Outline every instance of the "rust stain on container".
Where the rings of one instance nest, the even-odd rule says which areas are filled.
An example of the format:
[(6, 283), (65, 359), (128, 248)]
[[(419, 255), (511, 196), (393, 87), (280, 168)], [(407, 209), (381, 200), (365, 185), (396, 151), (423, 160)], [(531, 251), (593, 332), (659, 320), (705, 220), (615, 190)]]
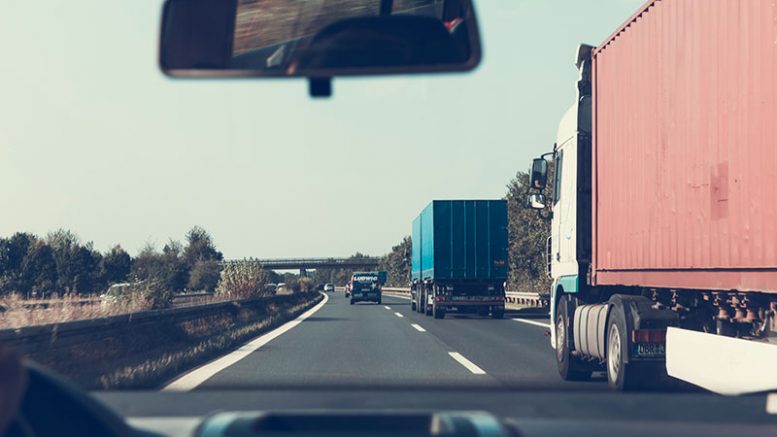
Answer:
[(711, 220), (719, 220), (727, 217), (728, 213), (728, 163), (722, 163), (712, 168), (710, 173), (710, 196), (710, 212)]

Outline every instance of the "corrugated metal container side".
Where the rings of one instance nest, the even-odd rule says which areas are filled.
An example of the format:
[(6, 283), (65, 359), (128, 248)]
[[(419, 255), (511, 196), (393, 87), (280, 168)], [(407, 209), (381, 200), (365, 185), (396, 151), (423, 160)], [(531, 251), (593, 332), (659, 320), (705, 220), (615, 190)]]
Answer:
[(455, 279), (478, 280), (504, 280), (507, 276), (507, 205), (505, 200), (456, 200), (454, 201), (434, 201), (427, 206), (413, 223), (413, 279)]
[(650, 3), (594, 52), (594, 231), (593, 282), (598, 285), (636, 285), (650, 287), (777, 292), (777, 0), (657, 0)]
[(412, 221), (411, 243), (411, 280), (419, 280), (422, 278), (421, 271), (421, 216), (419, 215)]
[(434, 214), (433, 201), (421, 212), (421, 254), (422, 278), (429, 278), (434, 276), (434, 260), (434, 244), (435, 240), (434, 225)]

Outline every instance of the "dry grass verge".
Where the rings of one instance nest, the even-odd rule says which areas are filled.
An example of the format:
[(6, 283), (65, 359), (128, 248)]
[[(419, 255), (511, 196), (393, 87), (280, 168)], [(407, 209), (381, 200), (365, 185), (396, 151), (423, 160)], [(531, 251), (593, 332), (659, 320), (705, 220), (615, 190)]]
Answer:
[[(139, 299), (132, 299), (116, 302), (101, 302), (99, 297), (88, 298), (70, 297), (55, 297), (47, 299), (22, 299), (18, 294), (12, 294), (0, 298), (0, 329), (17, 329), (21, 327), (66, 323), (74, 321), (94, 319), (146, 311), (152, 309), (146, 300)], [(191, 293), (184, 295), (175, 295), (173, 301), (173, 307), (182, 307), (200, 305), (230, 300), (228, 298), (204, 293), (200, 295)]]
[(137, 302), (133, 302), (127, 305), (100, 305), (99, 298), (89, 299), (67, 297), (57, 297), (44, 300), (25, 300), (15, 293), (0, 298), (0, 329), (13, 328), (20, 328), (26, 326), (42, 325), (98, 318), (130, 313), (149, 309)]
[[(185, 317), (172, 317), (173, 313), (182, 309), (163, 310), (141, 321), (133, 321), (131, 317), (125, 323), (106, 322), (104, 329), (99, 326), (100, 320), (68, 323), (34, 329), (46, 330), (46, 335), (16, 340), (17, 345), (25, 355), (45, 366), (60, 373), (87, 389), (141, 389), (156, 388), (181, 373), (237, 347), (251, 339), (292, 319), (321, 300), (322, 296), (317, 293), (299, 293), (231, 304), (217, 304), (213, 309)], [(85, 324), (89, 327), (76, 331), (61, 329), (76, 324)], [(194, 308), (183, 310), (200, 311)]]

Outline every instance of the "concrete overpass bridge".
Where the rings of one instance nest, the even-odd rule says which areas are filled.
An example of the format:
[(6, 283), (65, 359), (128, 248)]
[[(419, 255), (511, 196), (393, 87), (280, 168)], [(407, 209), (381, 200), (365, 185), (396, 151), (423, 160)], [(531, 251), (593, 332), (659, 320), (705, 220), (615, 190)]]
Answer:
[(334, 269), (344, 269), (365, 270), (370, 271), (376, 269), (379, 263), (379, 258), (375, 257), (368, 257), (359, 259), (337, 258), (294, 258), (272, 259), (226, 260), (222, 263), (227, 264), (247, 261), (259, 264), (262, 268), (270, 270), (300, 270), (300, 274), (304, 276), (308, 270), (323, 269), (323, 268)]

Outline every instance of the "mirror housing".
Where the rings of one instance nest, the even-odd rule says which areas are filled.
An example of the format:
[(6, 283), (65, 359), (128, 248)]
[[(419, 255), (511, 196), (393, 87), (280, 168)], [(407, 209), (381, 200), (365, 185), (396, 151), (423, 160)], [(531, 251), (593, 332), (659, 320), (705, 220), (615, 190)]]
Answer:
[(410, 7), (409, 3), (392, 0), (381, 0), (379, 11), (353, 6), (342, 0), (342, 6), (336, 2), (291, 2), (284, 0), (258, 2), (243, 0), (166, 0), (163, 6), (159, 56), (160, 69), (170, 77), (303, 77), (320, 81), (338, 76), (356, 76), (467, 71), (474, 69), (481, 61), (481, 47), (478, 27), (472, 0), (419, 0)]
[(546, 208), (546, 199), (543, 193), (532, 193), (527, 196), (527, 205), (532, 209), (538, 210), (542, 210)]
[(163, 6), (160, 40), (159, 59), (160, 67), (164, 73), (172, 76), (183, 75), (195, 75), (194, 71), (222, 70), (230, 64), (233, 45), (233, 39), (238, 0), (166, 0)]
[(548, 167), (548, 163), (546, 159), (542, 158), (538, 158), (533, 160), (531, 175), (530, 186), (532, 188), (540, 191), (544, 190), (547, 185)]

